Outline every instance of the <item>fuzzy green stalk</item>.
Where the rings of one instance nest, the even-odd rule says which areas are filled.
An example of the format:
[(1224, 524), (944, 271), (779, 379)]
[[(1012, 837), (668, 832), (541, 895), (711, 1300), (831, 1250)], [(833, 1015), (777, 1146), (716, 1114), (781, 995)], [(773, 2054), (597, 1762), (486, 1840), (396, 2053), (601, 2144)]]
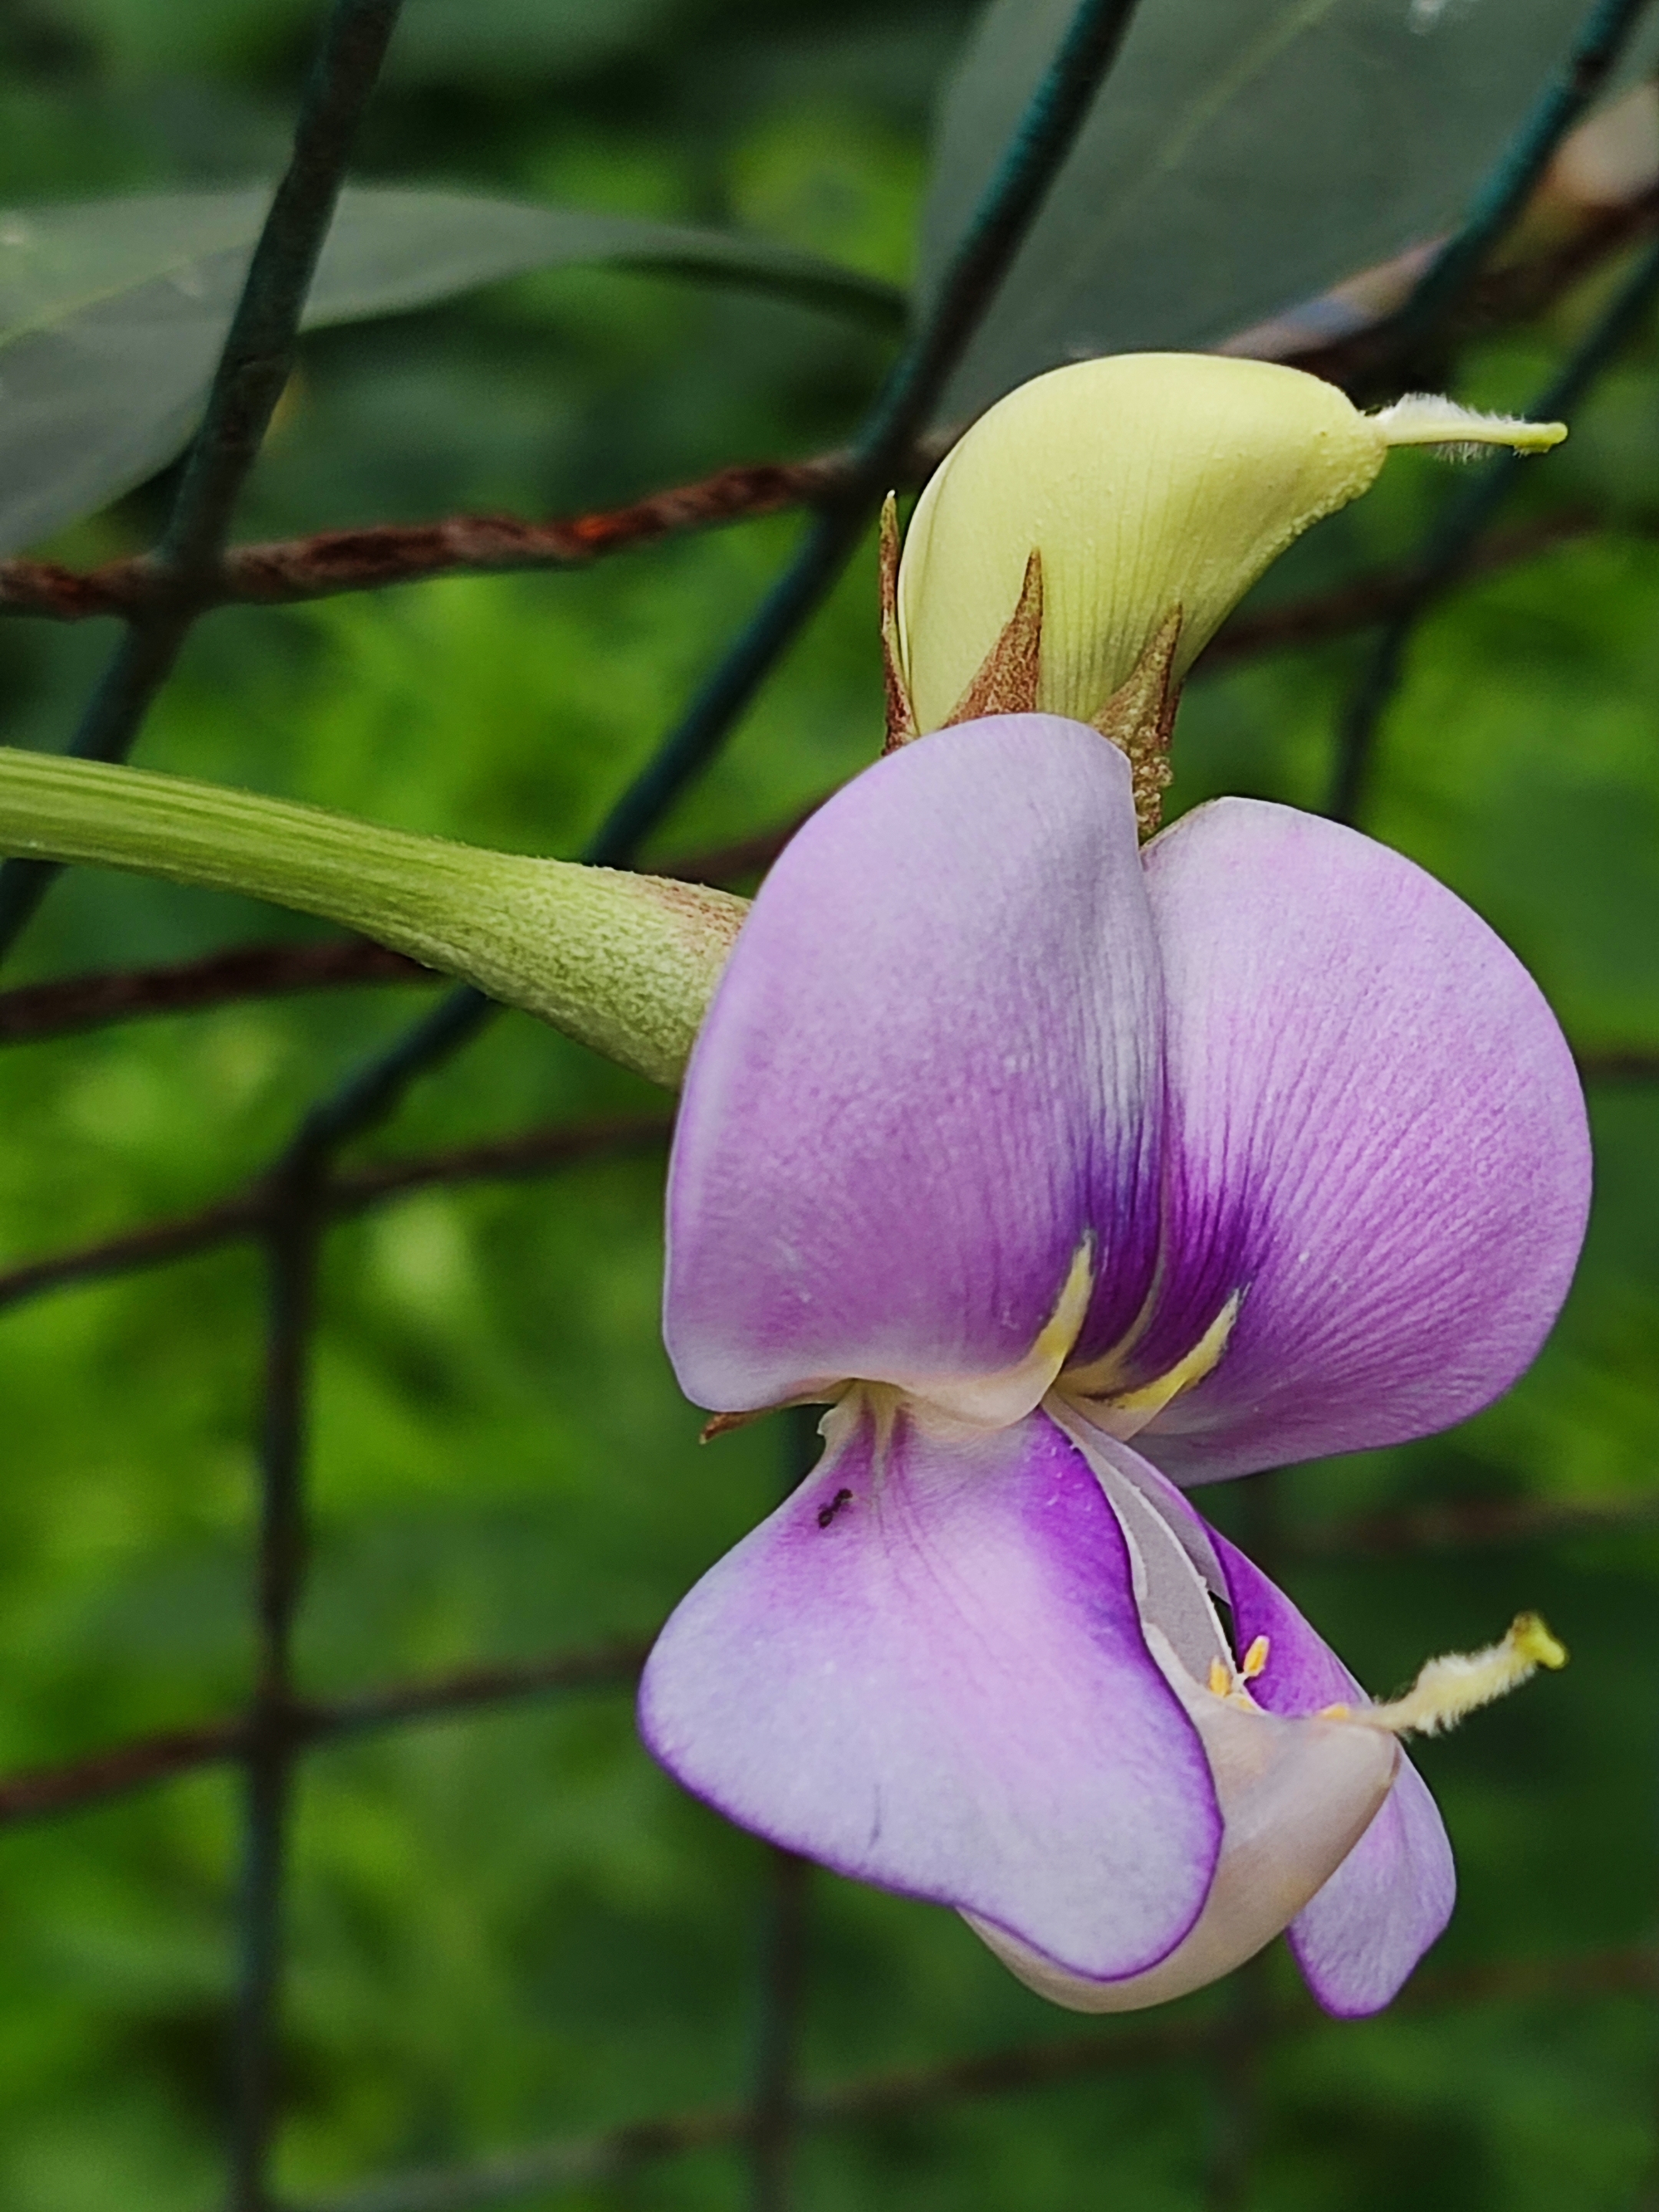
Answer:
[(320, 808), (151, 772), (0, 747), (0, 854), (106, 866), (191, 884), (234, 890), (341, 924), (538, 1017), (659, 1085), (677, 1086), (702, 1016), (747, 907), (742, 899), (702, 887), (564, 861), (496, 852), (376, 825)]

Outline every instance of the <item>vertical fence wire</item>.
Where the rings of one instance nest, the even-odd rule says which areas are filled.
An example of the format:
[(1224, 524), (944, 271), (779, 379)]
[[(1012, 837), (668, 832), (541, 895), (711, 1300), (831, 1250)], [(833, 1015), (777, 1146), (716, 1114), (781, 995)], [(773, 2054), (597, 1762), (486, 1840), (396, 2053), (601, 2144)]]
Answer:
[[(849, 464), (822, 507), (797, 554), (637, 777), (623, 793), (580, 858), (592, 865), (624, 867), (699, 771), (707, 764), (841, 574), (890, 483), (898, 472), (1035, 219), (1122, 43), (1139, 0), (1082, 0), (975, 212), (927, 319), (895, 365), (854, 442)], [(472, 1039), (495, 1010), (481, 994), (465, 987), (453, 992), (319, 1109), (314, 1127), (327, 1121), (343, 1143), (392, 1111), (409, 1085)]]
[(315, 1311), (318, 1250), (323, 1231), (321, 1179), (314, 1158), (301, 1155), (282, 1182), (267, 1239), (268, 1310), (264, 1423), (259, 1463), (260, 1503), (255, 1584), (256, 1665), (244, 1765), (244, 1846), (239, 1917), (239, 1981), (234, 2038), (229, 2203), (233, 2212), (267, 2212), (269, 2165), (280, 2098), (279, 2026), (283, 1961), (283, 1909), (290, 1807), (301, 1738), (295, 1726), (292, 1637), (305, 1574), (307, 1537), (304, 1493), (309, 1372)]
[[(236, 504), (293, 366), (301, 315), (336, 205), (358, 125), (373, 89), (403, 0), (333, 0), (301, 103), (290, 156), (261, 229), (163, 534), (149, 563), (168, 589), (132, 618), (88, 707), (70, 749), (77, 757), (106, 761), (126, 757), (207, 597), (223, 554)], [(0, 956), (4, 954), (29, 921), (59, 869), (52, 863), (12, 858), (0, 866)]]
[[(393, 1111), (410, 1084), (474, 1036), (492, 1009), (479, 993), (459, 989), (307, 1114), (277, 1173), (284, 1202), (270, 1241), (270, 1292), (260, 1539), (262, 1672), (248, 1782), (231, 2212), (270, 2212), (269, 2173), (276, 2128), (283, 1891), (293, 1759), (291, 1640), (306, 1547), (304, 1396), (328, 1165), (339, 1147)], [(583, 857), (598, 865), (624, 866), (690, 779), (718, 748), (748, 700), (836, 578), (1013, 258), (1120, 46), (1137, 0), (1083, 0), (970, 226), (930, 317), (891, 374), (856, 446), (854, 469), (754, 623), (609, 817)], [(790, 2142), (790, 2074), (799, 1984), (799, 1875), (779, 1875), (769, 2050), (763, 2069), (756, 2128), (772, 2148), (756, 2160), (757, 2201), (780, 2209), (786, 2201)], [(295, 330), (314, 256), (298, 282), (291, 308)], [(378, 0), (390, 30), (397, 0)], [(217, 507), (227, 528), (234, 490)], [(131, 719), (136, 732), (149, 693)]]
[(807, 1919), (811, 1873), (808, 1862), (787, 1850), (770, 1846), (764, 1932), (759, 1977), (759, 2012), (752, 2106), (750, 2201), (752, 2212), (791, 2212), (799, 2115), (799, 2056), (802, 2003), (805, 1988)]
[(1271, 1997), (1272, 1953), (1263, 1951), (1244, 1963), (1231, 1977), (1225, 2027), (1218, 2037), (1210, 2066), (1210, 2129), (1203, 2196), (1204, 2212), (1247, 2212), (1259, 2136), (1262, 2065), (1274, 2030)]
[[(1455, 580), (1479, 538), (1508, 495), (1524, 457), (1505, 452), (1481, 464), (1475, 482), (1450, 501), (1424, 554), (1410, 588), (1379, 635), (1340, 723), (1328, 814), (1351, 826), (1358, 820), (1365, 802), (1381, 724), (1403, 678), (1408, 651), (1419, 625)], [(1529, 411), (1533, 419), (1551, 420), (1574, 411), (1642, 325), (1659, 295), (1659, 241), (1648, 247), (1557, 376), (1539, 393)]]
[[(260, 231), (153, 567), (168, 588), (131, 623), (87, 710), (70, 750), (83, 757), (118, 760), (130, 751), (194, 621), (208, 603), (242, 490), (293, 365), (301, 317), (344, 179), (349, 155), (400, 10), (401, 0), (334, 0), (301, 100), (290, 156)], [(314, 1316), (316, 1257), (325, 1218), (321, 1155), (301, 1146), (280, 1175), (267, 1240), (269, 1300), (255, 1589), (255, 1679), (245, 1765), (245, 1815), (237, 1996), (234, 2032), (229, 2203), (235, 2212), (267, 2212), (269, 2156), (277, 2113), (283, 1887), (295, 1736), (292, 1723), (292, 1639), (305, 1565), (305, 1386)], [(47, 864), (12, 860), (0, 871), (0, 952), (27, 924), (58, 871)]]
[(1404, 305), (1384, 326), (1391, 349), (1398, 356), (1432, 335), (1468, 291), (1494, 248), (1502, 241), (1522, 211), (1562, 140), (1605, 87), (1650, 0), (1595, 0), (1553, 82), (1547, 87), (1479, 191), (1462, 225), (1424, 273)]
[(1127, 32), (1138, 0), (1082, 0), (1024, 112), (942, 278), (925, 319), (889, 375), (854, 444), (845, 476), (824, 501), (796, 556), (696, 697), (659, 755), (602, 831), (592, 857), (608, 866), (630, 852), (728, 732), (782, 654), (837, 580), (988, 311), (1070, 153)]
[[(807, 1921), (811, 1873), (808, 1862), (785, 1848), (770, 1846), (760, 1960), (750, 2146), (751, 2212), (790, 2212), (799, 2120), (799, 2050), (806, 1973)], [(819, 1407), (806, 1405), (787, 1409), (781, 1417), (785, 1495), (808, 1475), (818, 1455)]]

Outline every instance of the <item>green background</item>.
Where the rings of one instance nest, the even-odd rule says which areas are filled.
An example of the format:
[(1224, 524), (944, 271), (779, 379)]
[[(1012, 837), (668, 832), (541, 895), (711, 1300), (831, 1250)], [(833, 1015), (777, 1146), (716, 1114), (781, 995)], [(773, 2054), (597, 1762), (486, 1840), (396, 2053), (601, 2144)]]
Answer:
[[(1599, 1198), (1580, 1281), (1539, 1367), (1504, 1403), (1450, 1437), (1210, 1496), (1377, 1691), (1536, 1605), (1573, 1649), (1571, 1668), (1421, 1753), (1461, 1860), (1459, 1911), (1410, 2002), (1372, 2024), (1334, 2027), (1300, 2002), (1287, 1959), (1126, 2029), (1128, 2040), (1225, 2014), (1218, 2049), (811, 2135), (801, 2151), (801, 2206), (1050, 2212), (1079, 2206), (1586, 2212), (1659, 2203), (1654, 2005), (1622, 1957), (1654, 1935), (1658, 1532), (1629, 1521), (1553, 1542), (1404, 1551), (1361, 1540), (1355, 1517), (1457, 1499), (1644, 1502), (1659, 1462), (1659, 1083), (1593, 1085)], [(765, 1851), (683, 1796), (641, 1753), (622, 1689), (425, 1725), (307, 1759), (296, 1822), (281, 2185), (296, 2196), (743, 2096), (751, 2079), (769, 1877)], [(647, 1156), (516, 1185), (423, 1191), (331, 1232), (316, 1358), (313, 1577), (300, 1639), (303, 1683), (318, 1693), (643, 1632), (777, 1492), (787, 1441), (771, 1423), (701, 1449), (658, 1342), (660, 1161)], [(315, 799), (414, 828), (563, 853), (590, 834), (779, 564), (799, 526), (781, 517), (566, 574), (472, 580), (205, 621), (147, 729), (144, 763)], [(1583, 1050), (1659, 1050), (1659, 362), (1650, 334), (1627, 352), (1560, 454), (1526, 472), (1517, 507), (1593, 503), (1607, 527), (1455, 595), (1424, 629), (1386, 727), (1369, 827), (1443, 875), (1516, 945)], [(904, 280), (933, 101), (969, 12), (915, 0), (410, 0), (358, 169), (763, 231)], [(22, 1767), (232, 1710), (245, 1691), (262, 1291), (255, 1255), (235, 1249), (0, 1313), (0, 1769)], [(312, 339), (239, 522), (246, 538), (477, 507), (553, 514), (619, 501), (728, 461), (805, 454), (845, 437), (884, 365), (879, 342), (817, 313), (640, 276), (570, 273), (513, 283), (438, 312)], [(0, 1836), (0, 2204), (27, 2212), (150, 2212), (214, 2200), (225, 2106), (238, 1792), (228, 1770)], [(307, 1102), (428, 998), (391, 987), (143, 1022), (0, 1054), (0, 1260), (16, 1261), (212, 1200), (258, 1168)], [(0, 198), (30, 199), (267, 174), (280, 164), (315, 12), (295, 0), (18, 0), (0, 24)], [(801, 2059), (811, 2083), (1077, 2033), (1007, 1978), (955, 1917), (818, 1876), (811, 1886)], [(653, 850), (679, 855), (783, 819), (869, 759), (880, 734), (870, 549)], [(1196, 680), (1179, 727), (1177, 806), (1224, 788), (1320, 804), (1357, 641)], [(411, 1100), (368, 1152), (386, 1157), (655, 1102), (655, 1093), (512, 1014)], [(237, 901), (86, 873), (55, 890), (9, 977), (180, 957), (305, 927)], [(1270, 602), (1402, 557), (1455, 484), (1428, 458), (1404, 454), (1364, 504), (1316, 532), (1262, 586)], [(61, 745), (114, 633), (11, 622), (0, 628), (5, 741)], [(744, 2203), (741, 2154), (714, 2149), (521, 2202), (654, 2210)], [(1602, 276), (1535, 328), (1472, 354), (1460, 389), (1485, 404), (1522, 404), (1592, 313)], [(83, 564), (147, 543), (165, 481), (49, 549)], [(1504, 1982), (1499, 1966), (1589, 1965)]]

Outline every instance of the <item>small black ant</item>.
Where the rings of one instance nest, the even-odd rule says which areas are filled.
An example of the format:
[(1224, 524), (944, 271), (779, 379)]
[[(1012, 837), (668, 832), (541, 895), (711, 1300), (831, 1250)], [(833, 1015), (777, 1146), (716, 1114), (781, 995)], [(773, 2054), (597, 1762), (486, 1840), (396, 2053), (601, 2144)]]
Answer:
[(817, 1516), (817, 1524), (821, 1529), (828, 1528), (846, 1504), (851, 1502), (854, 1494), (851, 1490), (844, 1487), (838, 1490), (830, 1503), (819, 1510)]

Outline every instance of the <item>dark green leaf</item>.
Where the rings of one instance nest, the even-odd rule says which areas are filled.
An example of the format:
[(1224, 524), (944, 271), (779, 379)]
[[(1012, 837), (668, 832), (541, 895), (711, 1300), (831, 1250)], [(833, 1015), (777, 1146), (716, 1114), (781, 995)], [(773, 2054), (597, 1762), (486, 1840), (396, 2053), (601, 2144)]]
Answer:
[[(170, 460), (195, 422), (263, 216), (267, 194), (253, 187), (230, 191), (145, 196), (14, 212), (0, 218), (0, 549), (13, 551), (106, 503)], [(307, 328), (408, 311), (529, 270), (585, 264), (623, 266), (750, 289), (897, 329), (904, 316), (903, 295), (878, 282), (793, 249), (717, 232), (436, 190), (354, 187), (343, 195), (304, 319)]]
[[(1117, 65), (945, 400), (945, 419), (961, 419), (1029, 376), (1071, 358), (1115, 350), (1209, 345), (1451, 226), (1571, 42), (1584, 2), (1580, 0), (1143, 0)], [(1074, 0), (994, 0), (947, 97), (924, 225), (920, 295), (932, 292), (1073, 9)], [(1659, 40), (1648, 30), (1639, 58), (1650, 62)]]

